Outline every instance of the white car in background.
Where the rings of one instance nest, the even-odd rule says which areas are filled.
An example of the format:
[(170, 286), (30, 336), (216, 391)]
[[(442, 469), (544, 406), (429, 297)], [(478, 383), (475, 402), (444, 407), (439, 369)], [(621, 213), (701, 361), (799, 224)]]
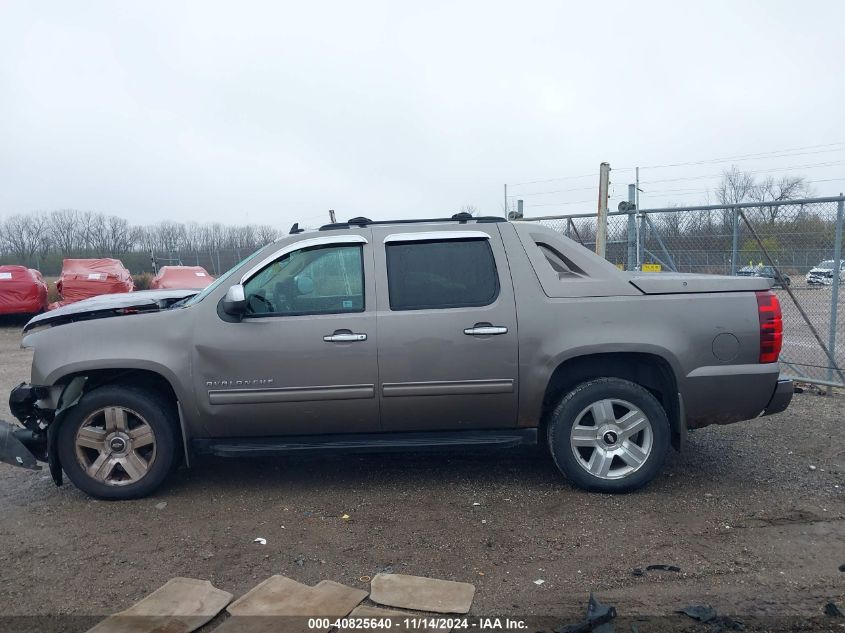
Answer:
[[(832, 285), (833, 281), (833, 274), (835, 267), (835, 260), (825, 260), (810, 270), (806, 277), (807, 283), (811, 285)], [(845, 278), (845, 259), (841, 259), (839, 267), (839, 283), (841, 284)]]

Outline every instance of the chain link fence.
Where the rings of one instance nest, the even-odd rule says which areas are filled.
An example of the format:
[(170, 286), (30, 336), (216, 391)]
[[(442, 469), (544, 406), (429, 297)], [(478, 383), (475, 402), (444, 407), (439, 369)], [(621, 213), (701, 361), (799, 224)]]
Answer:
[[(844, 196), (835, 197), (723, 205), (634, 210), (632, 203), (629, 209), (610, 213), (608, 217), (606, 258), (621, 269), (660, 272), (674, 272), (771, 277), (783, 309), (784, 336), (781, 360), (783, 373), (795, 379), (823, 385), (845, 387), (845, 284), (845, 263), (842, 259)], [(521, 219), (547, 225), (594, 251), (596, 236), (596, 214), (577, 214)], [(835, 358), (832, 362), (802, 317), (799, 305)], [(743, 215), (761, 240), (763, 249), (745, 222)], [(764, 250), (773, 260), (776, 270), (770, 264)]]

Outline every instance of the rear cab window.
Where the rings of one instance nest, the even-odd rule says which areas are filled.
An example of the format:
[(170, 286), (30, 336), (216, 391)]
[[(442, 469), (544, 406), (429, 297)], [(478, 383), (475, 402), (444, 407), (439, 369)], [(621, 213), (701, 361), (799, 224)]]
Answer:
[(488, 237), (472, 237), (453, 239), (410, 239), (406, 241), (390, 237), (385, 244), (389, 299), (391, 311), (477, 307), (491, 305), (500, 294), (499, 278)]

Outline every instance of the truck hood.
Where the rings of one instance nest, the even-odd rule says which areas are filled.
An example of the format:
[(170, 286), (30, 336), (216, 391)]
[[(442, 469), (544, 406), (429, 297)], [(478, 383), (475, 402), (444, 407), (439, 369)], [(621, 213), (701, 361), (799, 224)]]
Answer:
[(169, 307), (180, 300), (197, 294), (197, 289), (172, 289), (170, 290), (151, 290), (125, 293), (101, 295), (70, 304), (33, 317), (23, 328), (24, 333), (38, 327), (59, 325), (76, 321), (119, 316), (141, 312), (158, 311)]
[(631, 272), (626, 274), (630, 283), (645, 294), (676, 294), (755, 291), (767, 290), (771, 288), (773, 280), (762, 277), (713, 275), (680, 273), (643, 273)]

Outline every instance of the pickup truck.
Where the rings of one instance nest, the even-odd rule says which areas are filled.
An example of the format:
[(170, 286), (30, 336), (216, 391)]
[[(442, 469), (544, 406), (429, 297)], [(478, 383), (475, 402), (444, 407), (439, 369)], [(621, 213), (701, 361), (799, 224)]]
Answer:
[(45, 460), (57, 485), (65, 472), (77, 487), (97, 498), (124, 499), (151, 494), (178, 462), (190, 465), (197, 455), (262, 456), (317, 450), (329, 451), (404, 450), (541, 445), (571, 483), (591, 491), (624, 492), (639, 488), (657, 476), (671, 445), (680, 450), (688, 429), (749, 419), (785, 410), (792, 396), (792, 382), (778, 379), (782, 331), (780, 308), (769, 279), (624, 272), (556, 231), (538, 225), (460, 214), (444, 220), (380, 221), (358, 218), (305, 232), (294, 225), (290, 234), (259, 250), (201, 291), (161, 290), (97, 297), (37, 316), (27, 323), (22, 346), (34, 349), (31, 378), (11, 391), (10, 408), (23, 427), (4, 425), (2, 460), (35, 469)]

